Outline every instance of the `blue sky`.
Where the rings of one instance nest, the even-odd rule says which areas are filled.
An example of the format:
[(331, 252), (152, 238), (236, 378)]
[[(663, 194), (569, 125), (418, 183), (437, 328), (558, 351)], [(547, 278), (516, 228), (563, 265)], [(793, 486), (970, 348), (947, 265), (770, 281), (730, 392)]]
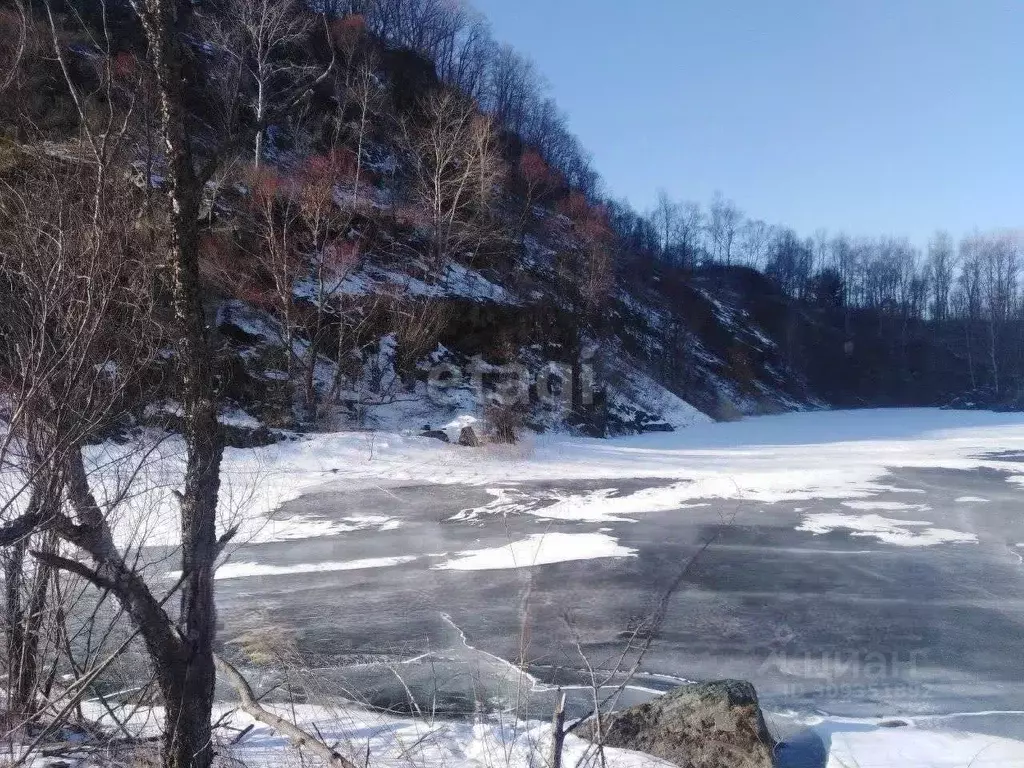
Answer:
[(820, 227), (856, 235), (905, 235), (921, 245), (940, 226), (958, 235), (971, 230), (1024, 226), (1024, 0), (473, 0), (492, 22), (496, 38), (509, 42), (536, 62), (579, 137), (590, 151), (610, 193), (646, 210), (661, 186), (677, 198), (707, 201), (719, 189), (753, 217), (790, 225), (806, 235)]

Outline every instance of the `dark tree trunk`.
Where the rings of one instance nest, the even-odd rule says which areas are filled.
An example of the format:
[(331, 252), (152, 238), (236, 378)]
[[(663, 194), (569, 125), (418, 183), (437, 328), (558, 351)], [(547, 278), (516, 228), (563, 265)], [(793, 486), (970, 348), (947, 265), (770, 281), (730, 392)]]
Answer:
[(173, 304), (178, 336), (177, 359), (180, 396), (184, 406), (184, 437), (187, 454), (184, 488), (180, 498), (183, 582), (181, 592), (182, 656), (157, 671), (166, 708), (163, 761), (166, 768), (208, 768), (213, 759), (211, 717), (216, 672), (213, 653), (216, 624), (213, 584), (214, 563), (217, 555), (216, 514), (223, 447), (214, 382), (213, 357), (207, 334), (200, 279), (198, 221), (203, 185), (195, 169), (185, 105), (185, 47), (192, 7), (191, 0), (140, 0), (138, 5), (156, 81), (162, 135), (167, 166), (166, 181), (170, 218), (169, 259), (173, 280)]
[[(7, 625), (7, 648), (9, 683), (9, 706), (11, 711), (23, 719), (36, 714), (36, 695), (39, 683), (39, 645), (51, 569), (45, 564), (39, 563), (31, 581), (25, 577), (30, 536), (26, 534), (13, 543), (6, 554), (4, 569), (5, 610)], [(44, 484), (38, 484), (32, 491), (28, 514), (33, 519), (45, 519), (43, 509), (47, 492)]]
[(9, 548), (4, 561), (5, 615), (7, 626), (7, 669), (11, 683), (9, 691), (9, 708), (16, 717), (24, 717), (27, 713), (27, 702), (21, 694), (22, 687), (20, 683), (25, 649), (25, 614), (22, 603), (25, 557), (27, 550), (27, 539), (22, 539)]
[(37, 696), (40, 686), (40, 673), (42, 660), (40, 656), (40, 641), (45, 615), (46, 604), (52, 570), (47, 564), (39, 562), (31, 584), (27, 609), (24, 618), (23, 639), (14, 690), (16, 700), (21, 711), (28, 715), (37, 713)]
[[(60, 567), (83, 576), (101, 588), (109, 589), (117, 598), (142, 636), (166, 708), (162, 747), (163, 765), (169, 768), (208, 768), (212, 760), (211, 723), (213, 671), (208, 682), (202, 675), (201, 654), (188, 632), (180, 632), (138, 572), (126, 563), (114, 543), (111, 532), (89, 487), (80, 450), (70, 451), (65, 473), (68, 496), (80, 523), (74, 526), (65, 521), (60, 530), (61, 536), (90, 554), (94, 564), (93, 571), (58, 556), (47, 558)], [(212, 637), (214, 619), (211, 602), (206, 604), (210, 611), (208, 636)], [(187, 573), (183, 578), (183, 590), (191, 580)], [(197, 602), (192, 599), (183, 610)], [(210, 657), (212, 663), (212, 639)]]

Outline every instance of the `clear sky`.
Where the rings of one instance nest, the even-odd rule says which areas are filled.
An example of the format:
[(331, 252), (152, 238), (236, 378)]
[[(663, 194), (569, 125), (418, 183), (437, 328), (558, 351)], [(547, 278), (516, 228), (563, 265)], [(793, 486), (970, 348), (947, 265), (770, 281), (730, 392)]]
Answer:
[(747, 214), (809, 234), (820, 227), (856, 235), (906, 235), (920, 245), (940, 226), (958, 235), (971, 230), (1024, 226), (1024, 0), (471, 0), (491, 20), (496, 38), (509, 42), (536, 62), (606, 183), (608, 193), (646, 210), (661, 186), (680, 199), (709, 200), (716, 189), (735, 200)]

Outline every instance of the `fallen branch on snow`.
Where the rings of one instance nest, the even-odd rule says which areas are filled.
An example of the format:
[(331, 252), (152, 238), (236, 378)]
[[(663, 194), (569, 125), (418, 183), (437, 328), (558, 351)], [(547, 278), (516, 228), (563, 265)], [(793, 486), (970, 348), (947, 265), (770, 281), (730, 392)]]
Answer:
[(257, 699), (250, 685), (238, 670), (229, 662), (218, 655), (215, 659), (217, 666), (229, 681), (240, 697), (240, 709), (255, 719), (289, 738), (296, 747), (305, 747), (325, 761), (331, 768), (359, 768), (355, 764), (336, 751), (323, 741), (289, 721), (264, 708)]

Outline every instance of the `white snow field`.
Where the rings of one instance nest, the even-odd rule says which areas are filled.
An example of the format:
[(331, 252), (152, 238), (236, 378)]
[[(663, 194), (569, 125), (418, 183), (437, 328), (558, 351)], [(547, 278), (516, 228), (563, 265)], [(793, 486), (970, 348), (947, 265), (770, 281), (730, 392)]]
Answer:
[[(361, 765), (369, 754), (369, 765), (385, 768), (534, 768), (548, 764), (551, 746), (551, 726), (547, 723), (484, 717), (476, 722), (455, 722), (431, 719), (429, 711), (420, 718), (405, 718), (345, 705), (296, 704), (292, 705), (265, 705), (270, 710), (322, 738)], [(323, 765), (321, 761), (307, 751), (300, 752), (288, 739), (246, 714), (225, 705), (216, 705), (213, 719), (238, 731), (249, 728), (236, 744), (222, 748), (233, 764), (254, 768), (298, 768)], [(607, 768), (671, 768), (671, 764), (646, 754), (610, 748), (606, 752)], [(566, 768), (601, 765), (593, 746), (570, 734), (564, 744), (563, 758)], [(157, 735), (162, 714), (160, 709), (139, 708), (121, 721), (135, 733)], [(96, 700), (84, 704), (86, 713), (97, 722), (115, 726), (109, 713)], [(101, 763), (83, 761), (76, 768), (99, 768)], [(47, 764), (41, 758), (34, 765)]]
[[(397, 717), (348, 705), (331, 706), (300, 704), (267, 707), (360, 761), (369, 753), (371, 764), (388, 768), (533, 768), (548, 764), (551, 741), (551, 724), (538, 721), (523, 722), (493, 717), (471, 722), (432, 720), (427, 712), (422, 718)], [(1024, 742), (957, 731), (935, 731), (916, 728), (912, 722), (896, 729), (879, 724), (885, 721), (819, 717), (799, 722), (819, 736), (830, 752), (824, 768), (1024, 768)], [(241, 731), (249, 727), (242, 738), (227, 750), (230, 757), (249, 768), (288, 768), (318, 764), (315, 757), (300, 754), (286, 738), (242, 712), (218, 704), (213, 715), (222, 724)], [(671, 764), (652, 756), (622, 749), (607, 749), (607, 768), (669, 768)], [(600, 764), (591, 746), (571, 734), (565, 740), (563, 757), (565, 768), (589, 768)], [(141, 708), (122, 721), (136, 733), (157, 734), (161, 710)], [(97, 702), (86, 702), (86, 712), (98, 722), (113, 725), (108, 712)], [(90, 768), (96, 763), (84, 762), (80, 768)]]
[[(1024, 453), (1013, 460), (992, 457), (991, 452), (1024, 452), (1024, 414), (928, 409), (878, 409), (855, 411), (816, 411), (752, 418), (733, 423), (699, 424), (681, 431), (601, 440), (554, 434), (531, 437), (519, 445), (471, 449), (398, 433), (346, 432), (307, 435), (263, 448), (226, 450), (221, 508), (223, 527), (240, 522), (239, 541), (263, 542), (317, 537), (345, 532), (351, 525), (386, 528), (390, 521), (335, 522), (298, 514), (282, 520), (266, 516), (285, 502), (327, 483), (338, 489), (460, 483), (483, 486), (496, 497), (490, 505), (461, 513), (465, 518), (517, 510), (564, 521), (615, 521), (646, 512), (673, 510), (700, 499), (745, 499), (766, 502), (811, 499), (859, 500), (865, 504), (848, 504), (851, 519), (869, 508), (872, 495), (888, 490), (881, 481), (889, 468), (1000, 469), (1024, 478)], [(121, 530), (122, 541), (172, 544), (176, 542), (177, 513), (171, 490), (181, 482), (181, 445), (167, 438), (150, 452), (136, 482), (141, 490), (131, 497)], [(552, 498), (543, 504), (515, 499), (517, 483), (557, 480), (619, 480), (629, 478), (655, 478), (674, 482), (619, 497), (609, 490)], [(135, 449), (108, 443), (89, 449), (101, 497), (118, 492), (117, 480), (129, 474), (118, 460)], [(984, 499), (962, 496), (957, 503), (981, 504)], [(927, 510), (919, 510), (920, 522), (927, 523)], [(932, 537), (918, 536), (919, 544), (928, 544)]]
[(623, 498), (597, 492), (563, 499), (556, 507), (537, 512), (543, 516), (593, 521), (674, 508), (688, 501), (709, 498), (741, 498), (766, 502), (807, 499), (865, 499), (888, 489), (879, 482), (889, 468), (1001, 469), (1024, 475), (1024, 454), (1016, 462), (984, 455), (994, 452), (1024, 451), (1024, 415), (927, 409), (801, 412), (747, 419), (739, 422), (697, 425), (681, 431), (601, 440), (555, 434), (532, 437), (525, 445), (477, 450), (448, 445), (429, 439), (394, 434), (349, 432), (317, 435), (256, 450), (229, 450), (226, 470), (235, 485), (250, 477), (259, 484), (253, 501), (266, 510), (327, 481), (349, 486), (470, 483), (491, 488), (500, 503), (520, 481), (655, 478), (680, 481), (663, 488), (647, 489)]
[(835, 731), (830, 728), (831, 746), (827, 768), (1024, 768), (1024, 743), (996, 737), (956, 732), (940, 732), (912, 729), (877, 728), (861, 731)]
[[(366, 755), (368, 745), (373, 764), (394, 768), (406, 767), (483, 768), (531, 768), (547, 764), (551, 741), (551, 725), (541, 722), (519, 723), (443, 723), (432, 726), (420, 721), (370, 715), (359, 711), (334, 712), (307, 706), (296, 708), (297, 719), (309, 728), (313, 722), (326, 737), (349, 743), (352, 753)], [(926, 731), (911, 726), (898, 728), (880, 727), (877, 722), (821, 718), (808, 724), (832, 746), (826, 768), (1024, 768), (1024, 742), (952, 731)], [(251, 768), (299, 765), (298, 757), (284, 752), (291, 748), (284, 739), (258, 723), (234, 754)], [(607, 752), (607, 768), (666, 768), (672, 764), (646, 754), (611, 748)], [(565, 743), (564, 765), (571, 768), (601, 764), (585, 742), (570, 735)], [(235, 715), (235, 727), (244, 727), (252, 723), (250, 717)]]
[[(828, 748), (827, 768), (1024, 768), (1024, 742), (1009, 739), (954, 730), (930, 730), (917, 727), (912, 719), (903, 721), (899, 727), (892, 727), (892, 721), (830, 717), (814, 717), (795, 720), (814, 732)], [(787, 719), (788, 715), (772, 715), (773, 720)]]

